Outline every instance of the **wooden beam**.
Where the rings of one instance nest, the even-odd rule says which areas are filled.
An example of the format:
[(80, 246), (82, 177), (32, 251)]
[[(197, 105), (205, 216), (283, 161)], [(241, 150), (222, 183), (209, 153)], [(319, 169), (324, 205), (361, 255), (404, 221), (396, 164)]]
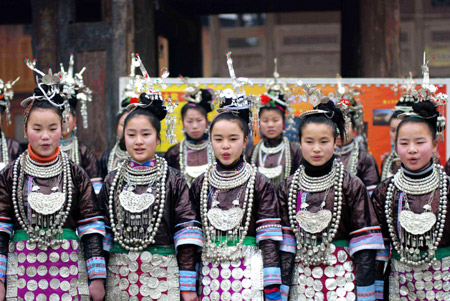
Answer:
[(362, 76), (367, 77), (400, 77), (400, 13), (399, 0), (361, 0), (361, 15), (362, 59)]

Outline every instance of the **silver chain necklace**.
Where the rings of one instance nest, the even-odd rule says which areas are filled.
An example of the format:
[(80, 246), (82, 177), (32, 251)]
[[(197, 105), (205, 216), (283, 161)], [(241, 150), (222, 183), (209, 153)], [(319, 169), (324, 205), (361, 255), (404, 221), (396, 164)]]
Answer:
[(120, 142), (116, 142), (110, 153), (108, 158), (107, 171), (109, 172), (113, 170), (119, 166), (124, 160), (126, 160), (129, 156), (128, 152), (126, 150), (124, 151), (120, 148), (119, 143)]
[[(204, 178), (200, 197), (202, 225), (205, 233), (205, 247), (202, 256), (206, 261), (217, 263), (223, 262), (228, 260), (233, 261), (243, 258), (242, 245), (247, 234), (253, 209), (254, 191), (257, 168), (246, 163), (246, 169), (248, 167), (250, 176), (241, 185), (235, 186), (232, 181), (228, 181), (219, 185), (210, 176), (216, 172), (214, 166), (210, 165), (206, 173)], [(245, 196), (242, 208), (239, 205), (239, 199), (232, 200), (233, 206), (230, 210), (222, 210), (215, 205), (217, 204), (212, 204), (211, 209), (208, 210), (208, 190), (209, 186), (217, 188), (217, 186), (224, 187), (218, 189), (225, 190), (230, 190), (246, 184)], [(222, 235), (222, 233), (226, 233), (226, 239), (217, 245), (216, 243)], [(228, 246), (229, 241), (238, 242), (233, 246)], [(245, 219), (244, 227), (242, 225)], [(227, 223), (223, 223), (226, 219)]]
[[(442, 166), (436, 165), (432, 174), (434, 178), (436, 173), (439, 175), (437, 181), (438, 187), (432, 190), (429, 189), (421, 191), (421, 194), (431, 193), (434, 194), (435, 190), (439, 188), (439, 203), (437, 211), (437, 218), (431, 210), (432, 195), (424, 208), (424, 212), (417, 214), (413, 212), (409, 209), (409, 204), (405, 205), (403, 210), (398, 214), (398, 220), (401, 226), (399, 235), (396, 232), (397, 226), (394, 222), (394, 202), (393, 197), (395, 189), (402, 192), (412, 194), (419, 193), (416, 190), (410, 191), (411, 180), (416, 179), (409, 179), (407, 184), (401, 182), (408, 178), (406, 176), (396, 177), (401, 171), (397, 172), (393, 180), (389, 183), (386, 194), (385, 209), (389, 233), (392, 240), (392, 244), (394, 248), (400, 256), (401, 262), (411, 266), (419, 266), (424, 264), (429, 266), (436, 261), (435, 254), (441, 240), (444, 229), (447, 213), (447, 177)], [(421, 254), (421, 248), (427, 247), (427, 251)], [(406, 192), (398, 187), (408, 187)], [(398, 207), (402, 201), (400, 198)], [(408, 202), (406, 196), (404, 201)]]
[(4, 133), (0, 132), (1, 136), (2, 136), (1, 139), (2, 157), (3, 162), (2, 163), (6, 166), (9, 162), (8, 150), (7, 141), (5, 136)]
[[(297, 197), (302, 188), (308, 184), (302, 182), (303, 178), (301, 177), (302, 169), (300, 168), (294, 173), (288, 196), (289, 220), (297, 240), (297, 259), (306, 265), (317, 265), (322, 263), (327, 264), (328, 262), (327, 258), (331, 253), (330, 246), (337, 232), (340, 222), (343, 197), (343, 189), (344, 167), (342, 163), (335, 161), (333, 168), (335, 170), (329, 173), (334, 175), (333, 183), (334, 193), (334, 197), (333, 212), (323, 209), (326, 204), (324, 200), (319, 211), (313, 213), (306, 210), (307, 205), (302, 207), (297, 212)], [(322, 234), (322, 242), (318, 244), (318, 233)], [(325, 188), (319, 191), (329, 191)], [(305, 188), (310, 191), (313, 188)], [(317, 187), (312, 190), (317, 190)]]
[[(291, 158), (290, 144), (288, 138), (284, 136), (282, 142), (277, 146), (273, 148), (265, 146), (262, 138), (255, 147), (251, 159), (251, 164), (256, 166), (257, 157), (261, 158), (263, 153), (269, 154), (273, 154), (280, 153), (279, 163), (281, 162), (282, 156), (282, 150), (284, 153), (285, 159), (284, 170), (284, 175), (282, 179), (283, 180), (290, 176), (291, 172), (292, 159)], [(269, 176), (270, 174), (270, 169), (276, 168), (279, 166), (271, 168), (263, 168), (259, 171), (267, 176), (265, 171), (266, 169)], [(268, 177), (274, 182), (280, 182), (276, 180), (275, 181), (274, 177)], [(260, 161), (259, 164), (263, 164)]]
[[(63, 191), (56, 196), (63, 197), (63, 203), (61, 207), (56, 207), (54, 211), (44, 215), (37, 212), (31, 209), (31, 215), (27, 216), (24, 204), (22, 191), (26, 173), (26, 170), (33, 170), (33, 168), (28, 169), (27, 165), (35, 163), (26, 159), (29, 157), (28, 151), (25, 151), (14, 164), (13, 173), (12, 201), (17, 221), (22, 229), (28, 234), (30, 242), (37, 243), (44, 250), (50, 246), (58, 245), (63, 243), (63, 227), (70, 213), (72, 202), (72, 181), (69, 160), (66, 154), (62, 152), (58, 155), (58, 161), (62, 162)], [(41, 204), (46, 204), (53, 207), (53, 192), (49, 195), (38, 194), (37, 199)], [(32, 193), (27, 196), (30, 198)], [(21, 166), (19, 171), (19, 162)]]
[(60, 146), (61, 150), (65, 152), (66, 154), (70, 155), (70, 159), (75, 163), (79, 165), (80, 164), (79, 153), (79, 145), (77, 136), (74, 135), (72, 139), (72, 142), (66, 145), (62, 144)]
[[(192, 150), (199, 151), (207, 148), (208, 165), (214, 163), (214, 158), (215, 158), (213, 150), (209, 141), (207, 139), (204, 143), (197, 145), (199, 144), (194, 144), (190, 143), (184, 138), (180, 143), (179, 163), (180, 169), (186, 180), (189, 186), (191, 185), (195, 178), (187, 172), (188, 166), (187, 162), (188, 150)], [(200, 176), (202, 170), (201, 170), (196, 173)], [(203, 172), (207, 170), (205, 169)]]
[(395, 151), (392, 151), (387, 157), (384, 165), (382, 170), (381, 177), (381, 181), (383, 181), (389, 177), (392, 176), (391, 171), (392, 164), (396, 161), (400, 159)]
[[(155, 238), (162, 220), (166, 201), (166, 183), (168, 167), (165, 159), (156, 155), (156, 166), (152, 168), (141, 170), (132, 169), (129, 166), (130, 159), (125, 160), (121, 165), (113, 180), (109, 193), (109, 211), (111, 223), (111, 227), (114, 234), (114, 240), (118, 242), (125, 250), (138, 252), (142, 251), (150, 245), (155, 243)], [(125, 185), (133, 186), (138, 185), (145, 185), (149, 186), (146, 192), (138, 195), (133, 193), (132, 190), (122, 190)], [(148, 176), (145, 181), (138, 178), (141, 176)], [(156, 183), (156, 188), (151, 186)]]

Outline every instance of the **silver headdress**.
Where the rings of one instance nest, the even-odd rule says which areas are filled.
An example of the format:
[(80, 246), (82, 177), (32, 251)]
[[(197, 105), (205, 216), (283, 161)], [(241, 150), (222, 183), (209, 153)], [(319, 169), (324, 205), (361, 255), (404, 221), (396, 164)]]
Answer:
[(355, 123), (354, 125), (356, 129), (356, 134), (363, 137), (364, 125), (364, 120), (363, 107), (358, 97), (360, 96), (361, 92), (360, 86), (356, 85), (350, 86), (352, 87), (347, 87), (342, 84), (342, 77), (337, 73), (337, 88), (334, 94), (330, 94), (330, 96), (336, 99), (337, 104), (343, 113), (344, 115), (346, 127), (346, 131), (348, 131), (352, 125), (351, 124), (352, 117)]
[(130, 72), (129, 76), (130, 78), (125, 87), (121, 92), (121, 107), (119, 110), (119, 114), (124, 110), (126, 110), (127, 106), (131, 103), (135, 103), (139, 102), (139, 97), (142, 92), (143, 94), (143, 87), (145, 86), (144, 81), (144, 76), (136, 74), (135, 69), (140, 67), (140, 63), (135, 54), (131, 52), (131, 59)]
[(446, 123), (445, 118), (442, 114), (439, 113), (439, 109), (445, 107), (447, 100), (447, 94), (441, 93), (436, 93), (437, 89), (435, 85), (431, 84), (429, 80), (429, 69), (428, 64), (430, 60), (427, 60), (427, 50), (425, 50), (423, 57), (422, 71), (423, 75), (423, 81), (421, 86), (416, 91), (412, 91), (412, 94), (416, 97), (413, 102), (415, 103), (426, 102), (430, 102), (437, 107), (436, 110), (436, 114), (433, 116), (422, 116), (413, 110), (408, 111), (399, 115), (398, 118), (403, 119), (407, 117), (417, 117), (427, 119), (431, 119), (436, 118), (436, 133), (439, 141), (444, 141), (444, 131)]
[(179, 75), (179, 79), (188, 87), (185, 89), (186, 93), (184, 97), (187, 102), (192, 104), (199, 105), (205, 109), (207, 114), (213, 110), (213, 104), (215, 93), (212, 89), (206, 88), (208, 89), (202, 89), (199, 82), (195, 81), (190, 81), (189, 78)]
[(39, 70), (36, 66), (37, 59), (31, 60), (25, 58), (25, 62), (28, 67), (36, 73), (36, 79), (37, 87), (34, 91), (33, 95), (25, 99), (21, 103), (22, 107), (26, 108), (24, 113), (25, 117), (25, 125), (34, 102), (37, 101), (48, 101), (52, 105), (60, 109), (63, 113), (63, 122), (67, 122), (69, 117), (68, 104), (66, 107), (67, 101), (63, 97), (62, 93), (60, 89), (60, 80), (62, 76), (60, 73), (53, 74), (50, 68), (47, 74), (46, 74)]
[(72, 105), (75, 109), (78, 101), (82, 102), (81, 103), (80, 111), (82, 119), (83, 128), (88, 128), (88, 123), (87, 102), (92, 102), (92, 90), (84, 84), (83, 75), (86, 69), (84, 66), (78, 73), (74, 74), (74, 56), (72, 52), (69, 61), (69, 66), (66, 72), (62, 63), (60, 63), (61, 84), (63, 87), (63, 95), (68, 101), (66, 105)]
[(264, 107), (277, 107), (282, 110), (286, 117), (287, 130), (293, 129), (294, 123), (294, 112), (291, 106), (291, 101), (292, 91), (285, 82), (279, 81), (279, 74), (277, 71), (277, 58), (274, 58), (275, 70), (274, 68), (273, 79), (268, 80), (265, 85), (268, 91), (260, 96), (261, 106)]
[(0, 106), (4, 106), (7, 118), (7, 124), (9, 125), (11, 124), (10, 111), (10, 103), (13, 98), (14, 94), (14, 90), (13, 92), (12, 87), (20, 78), (21, 77), (17, 77), (13, 82), (9, 81), (5, 84), (3, 80), (0, 79)]
[(154, 86), (158, 85), (162, 89), (166, 89), (168, 86), (164, 83), (163, 79), (168, 77), (169, 75), (167, 68), (162, 68), (161, 77), (154, 80), (150, 77), (138, 53), (135, 58), (136, 58), (135, 65), (139, 67), (143, 76), (141, 81), (137, 81), (142, 85), (136, 91), (140, 93), (140, 98), (145, 97), (149, 101), (146, 103), (142, 103), (139, 98), (138, 102), (131, 102), (126, 109), (130, 110), (137, 107), (146, 108), (150, 108), (154, 106), (160, 105), (164, 107), (168, 115), (164, 115), (167, 128), (166, 131), (166, 137), (170, 145), (176, 143), (176, 118), (174, 115), (174, 111), (178, 104), (178, 101), (174, 101), (169, 97), (165, 100), (164, 100), (160, 91)]
[(330, 98), (322, 96), (322, 90), (318, 89), (316, 85), (302, 83), (304, 82), (298, 79), (297, 85), (301, 86), (305, 92), (305, 95), (301, 95), (302, 101), (307, 102), (313, 105), (313, 109), (304, 112), (298, 117), (303, 118), (309, 115), (320, 114), (326, 114), (324, 115), (332, 119), (332, 116), (327, 116), (331, 113), (329, 111), (318, 109), (317, 108), (319, 104), (328, 102)]
[(217, 111), (218, 113), (229, 111), (237, 115), (242, 114), (247, 114), (250, 128), (253, 134), (256, 135), (259, 127), (258, 115), (259, 107), (259, 103), (255, 100), (256, 96), (247, 96), (243, 87), (246, 85), (252, 86), (254, 84), (247, 78), (236, 78), (235, 72), (233, 66), (233, 62), (231, 56), (231, 52), (226, 53), (228, 69), (232, 82), (233, 89), (228, 88), (221, 91), (219, 95), (220, 107)]

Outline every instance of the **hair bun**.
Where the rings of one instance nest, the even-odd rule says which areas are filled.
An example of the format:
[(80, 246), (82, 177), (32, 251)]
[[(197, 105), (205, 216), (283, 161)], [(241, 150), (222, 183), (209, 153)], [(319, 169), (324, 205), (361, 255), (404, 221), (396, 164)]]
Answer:
[(211, 103), (213, 99), (213, 95), (210, 90), (206, 89), (202, 89), (200, 90), (201, 96), (201, 101), (197, 104), (199, 105), (205, 109), (207, 114), (208, 113), (211, 112), (213, 108)]
[[(57, 93), (50, 98), (51, 94), (47, 96), (55, 103), (59, 105), (63, 104), (64, 102), (64, 98), (59, 94)], [(34, 88), (33, 94), (36, 96), (44, 96), (44, 94), (40, 88), (36, 87), (37, 88)], [(41, 87), (47, 94), (50, 86), (42, 85), (41, 86)]]
[(143, 105), (144, 106), (138, 106), (153, 113), (160, 121), (164, 119), (166, 117), (167, 113), (166, 107), (164, 105), (164, 101), (160, 93), (156, 94), (155, 92), (154, 94), (142, 93), (139, 98), (139, 103)]
[(419, 115), (426, 118), (438, 117), (439, 116), (439, 112), (437, 110), (437, 106), (431, 102), (429, 101), (424, 101), (417, 103), (413, 104), (413, 111)]
[(329, 117), (336, 125), (339, 131), (340, 137), (341, 135), (341, 140), (344, 141), (344, 137), (346, 132), (345, 127), (345, 120), (344, 115), (340, 108), (336, 106), (334, 102), (332, 101), (327, 97), (324, 97), (320, 100), (322, 101), (317, 107), (317, 109), (321, 110), (328, 111), (331, 118)]

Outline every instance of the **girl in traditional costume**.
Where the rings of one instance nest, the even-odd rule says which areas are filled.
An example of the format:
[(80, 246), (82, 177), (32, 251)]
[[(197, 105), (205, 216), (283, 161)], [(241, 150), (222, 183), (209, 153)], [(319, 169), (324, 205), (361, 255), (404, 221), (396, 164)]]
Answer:
[(198, 83), (190, 83), (186, 78), (181, 78), (188, 86), (185, 98), (187, 102), (181, 110), (181, 117), (183, 124), (183, 132), (185, 136), (181, 142), (171, 147), (165, 154), (165, 158), (170, 166), (180, 170), (184, 176), (188, 184), (191, 185), (192, 181), (201, 174), (205, 172), (208, 165), (213, 163), (214, 157), (209, 140), (208, 129), (208, 121), (207, 114), (212, 111), (213, 92), (208, 89), (201, 89)]
[(275, 199), (275, 192), (271, 183), (253, 166), (245, 162), (243, 156), (249, 133), (249, 101), (241, 89), (245, 81), (235, 79), (231, 59), (228, 54), (228, 64), (236, 92), (228, 88), (221, 93), (222, 107), (210, 126), (211, 142), (217, 162), (209, 166), (207, 171), (196, 179), (191, 186), (191, 199), (200, 208), (202, 225), (205, 235), (205, 244), (202, 252), (201, 287), (200, 300), (265, 300), (277, 300), (281, 299), (279, 287), (281, 283), (279, 259), (279, 243), (281, 239), (281, 229), (278, 203)]
[(123, 162), (119, 168), (109, 173), (105, 180), (99, 197), (100, 203), (104, 204), (108, 211), (107, 219), (113, 235), (113, 244), (108, 266), (107, 300), (127, 299), (152, 300), (180, 300), (180, 293), (183, 300), (196, 300), (196, 269), (198, 249), (202, 247), (203, 238), (199, 218), (189, 198), (189, 191), (185, 180), (179, 171), (169, 167), (165, 159), (154, 154), (160, 139), (161, 122), (166, 116), (166, 107), (159, 91), (155, 90), (151, 80), (137, 57), (146, 79), (147, 92), (141, 94), (139, 102), (130, 104), (130, 112), (125, 120), (123, 137), (130, 158)]
[(359, 94), (358, 90), (354, 88), (350, 90), (340, 84), (340, 77), (338, 77), (338, 88), (336, 95), (340, 103), (345, 103), (345, 107), (342, 111), (345, 118), (345, 140), (341, 140), (338, 136), (337, 141), (337, 147), (335, 153), (337, 160), (342, 162), (346, 170), (352, 174), (358, 176), (366, 186), (369, 193), (370, 194), (379, 182), (379, 175), (377, 163), (372, 155), (365, 150), (364, 143), (360, 143), (360, 141), (356, 141), (355, 137), (358, 135), (362, 136), (364, 125), (362, 106), (356, 98)]
[(99, 162), (100, 174), (103, 180), (108, 173), (120, 166), (122, 162), (126, 160), (129, 156), (127, 152), (126, 147), (122, 138), (124, 121), (128, 113), (127, 106), (131, 103), (135, 103), (139, 102), (140, 91), (142, 87), (144, 80), (141, 75), (136, 74), (135, 69), (139, 66), (133, 52), (131, 58), (131, 65), (129, 78), (130, 78), (125, 88), (122, 93), (124, 97), (120, 104), (120, 109), (116, 116), (116, 142), (112, 148), (104, 152)]
[(287, 137), (283, 134), (286, 124), (291, 125), (293, 121), (292, 118), (292, 108), (289, 107), (289, 99), (291, 95), (290, 91), (286, 84), (278, 81), (279, 75), (275, 68), (274, 78), (268, 85), (268, 92), (260, 96), (261, 106), (259, 113), (259, 121), (260, 131), (262, 135), (261, 139), (255, 146), (247, 151), (246, 158), (248, 162), (257, 166), (259, 171), (271, 180), (275, 187), (276, 187), (286, 178), (295, 172), (300, 165), (301, 157), (301, 151), (299, 145), (289, 141)]
[(303, 159), (300, 168), (279, 187), (278, 192), (283, 224), (283, 240), (281, 244), (282, 271), (283, 281), (282, 290), (286, 296), (290, 286), (290, 300), (314, 299), (319, 300), (375, 300), (375, 264), (376, 250), (384, 248), (380, 227), (367, 191), (361, 180), (347, 171), (341, 162), (336, 160), (334, 154), (338, 132), (344, 135), (344, 118), (341, 110), (326, 98), (321, 98), (321, 92), (313, 87), (303, 84), (310, 102), (314, 104), (314, 109), (301, 114), (302, 122), (299, 129), (299, 136)]
[(449, 189), (448, 177), (441, 166), (433, 162), (433, 155), (436, 151), (438, 137), (443, 134), (445, 126), (445, 118), (438, 112), (437, 107), (445, 103), (446, 95), (435, 93), (436, 87), (429, 83), (427, 63), (424, 58), (424, 64), (421, 68), (424, 72), (424, 80), (421, 88), (418, 92), (418, 101), (412, 105), (412, 112), (398, 116), (403, 119), (397, 128), (396, 141), (396, 151), (402, 163), (401, 169), (392, 177), (385, 180), (377, 187), (372, 196), (383, 230), (383, 234), (387, 239), (392, 250), (391, 265), (391, 270), (389, 278), (389, 300), (450, 300), (449, 280), (450, 262), (450, 220), (447, 215), (449, 208), (447, 197)]
[(61, 134), (62, 122), (62, 112), (65, 104), (59, 89), (60, 79), (59, 74), (44, 74), (35, 68), (35, 62), (27, 61), (28, 66), (42, 76), (38, 81), (38, 86), (35, 90), (33, 96), (23, 101), (21, 105), (25, 107), (25, 137), (29, 142), (28, 149), (16, 160), (10, 163), (0, 175), (0, 259), (1, 263), (0, 276), (0, 299), (4, 299), (4, 284), (6, 275), (6, 298), (13, 300), (19, 299), (32, 300), (102, 300), (105, 294), (103, 281), (106, 277), (106, 270), (102, 242), (105, 232), (103, 215), (97, 207), (95, 194), (88, 176), (84, 170), (70, 160), (65, 153), (61, 152), (58, 145)]
[(82, 103), (81, 109), (80, 111), (84, 128), (88, 128), (87, 113), (87, 108), (86, 103), (92, 101), (92, 91), (84, 84), (82, 74), (84, 72), (85, 68), (75, 75), (73, 73), (73, 67), (74, 61), (73, 54), (71, 54), (67, 72), (61, 67), (61, 72), (62, 76), (61, 83), (63, 87), (63, 94), (66, 99), (70, 109), (68, 112), (63, 128), (62, 138), (60, 142), (60, 149), (67, 154), (71, 160), (82, 167), (87, 173), (93, 182), (95, 188), (98, 192), (101, 187), (101, 180), (98, 165), (98, 161), (96, 155), (84, 144), (79, 141), (76, 134), (77, 128), (76, 110), (78, 102)]
[[(22, 152), (22, 150), (18, 141), (14, 139), (5, 136), (5, 134), (0, 130), (0, 171), (10, 162), (16, 159)], [(2, 115), (5, 111), (7, 119), (7, 123), (10, 124), (11, 123), (10, 116), (10, 103), (13, 98), (14, 94), (12, 87), (20, 78), (19, 76), (16, 80), (5, 83), (0, 78), (0, 124), (2, 120)]]

